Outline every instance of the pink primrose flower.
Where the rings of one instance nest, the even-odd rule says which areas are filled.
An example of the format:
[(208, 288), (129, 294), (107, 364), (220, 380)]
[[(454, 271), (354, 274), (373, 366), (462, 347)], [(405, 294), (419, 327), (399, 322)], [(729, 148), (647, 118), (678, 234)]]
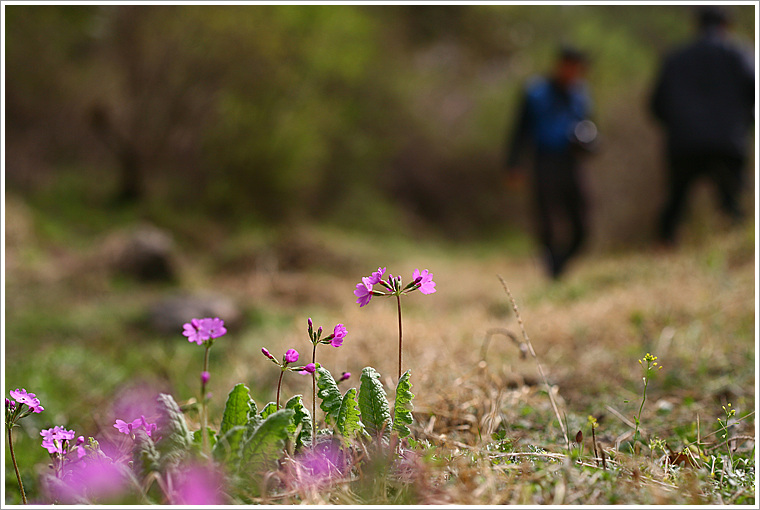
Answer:
[(342, 324), (337, 324), (334, 329), (333, 337), (330, 342), (331, 345), (336, 348), (341, 346), (346, 335), (347, 335), (347, 331), (346, 327)]
[(428, 272), (427, 268), (421, 272), (419, 269), (415, 269), (413, 273), (413, 278), (415, 281), (420, 278), (419, 282), (420, 286), (419, 288), (420, 292), (427, 295), (436, 292), (435, 286), (436, 285), (432, 278), (433, 278), (433, 274)]
[(362, 282), (356, 285), (356, 289), (353, 294), (358, 298), (356, 302), (362, 307), (367, 304), (371, 301), (373, 285), (367, 277), (363, 277)]
[(296, 363), (299, 357), (299, 353), (296, 350), (292, 349), (290, 349), (284, 354), (284, 359), (286, 363)]
[(208, 318), (202, 319), (201, 323), (203, 328), (207, 331), (211, 339), (219, 338), (227, 333), (223, 320), (218, 318)]
[(386, 271), (386, 268), (384, 268), (378, 267), (378, 270), (372, 273), (368, 279), (370, 284), (374, 285), (375, 284), (379, 283), (383, 276)]
[(190, 322), (183, 325), (184, 329), (182, 334), (187, 337), (189, 342), (194, 342), (201, 346), (205, 340), (209, 340), (211, 336), (206, 326), (205, 319), (201, 320), (194, 318)]
[(43, 438), (42, 447), (47, 449), (50, 454), (57, 453), (64, 455), (64, 446), (66, 442), (74, 438), (76, 434), (73, 430), (68, 430), (60, 426), (56, 426), (52, 428), (40, 431), (40, 434)]
[(35, 413), (41, 413), (44, 409), (40, 404), (39, 400), (34, 393), (27, 393), (26, 389), (21, 388), (23, 389), (10, 390), (9, 394), (13, 397), (18, 404), (25, 404)]

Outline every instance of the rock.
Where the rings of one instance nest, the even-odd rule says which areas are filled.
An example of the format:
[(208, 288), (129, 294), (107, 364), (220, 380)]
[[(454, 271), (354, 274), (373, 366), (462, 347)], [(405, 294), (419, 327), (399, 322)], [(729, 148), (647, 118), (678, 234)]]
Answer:
[(171, 296), (156, 303), (149, 310), (149, 321), (150, 327), (163, 334), (180, 334), (184, 323), (188, 322), (193, 318), (218, 317), (225, 321), (225, 327), (235, 326), (240, 323), (242, 318), (242, 312), (232, 300), (220, 295), (207, 293), (208, 294), (184, 294)]
[(111, 241), (110, 246), (112, 254), (113, 265), (121, 273), (141, 281), (154, 281), (171, 282), (177, 280), (176, 258), (174, 251), (175, 247), (174, 242), (170, 234), (153, 226), (142, 226), (131, 232), (117, 235), (115, 240)]

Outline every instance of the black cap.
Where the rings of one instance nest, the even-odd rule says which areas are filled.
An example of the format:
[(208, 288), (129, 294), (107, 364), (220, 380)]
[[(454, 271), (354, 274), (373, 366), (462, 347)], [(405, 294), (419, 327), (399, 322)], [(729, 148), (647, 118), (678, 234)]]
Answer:
[(724, 7), (715, 5), (710, 5), (706, 6), (702, 6), (697, 9), (697, 18), (700, 29), (706, 29), (726, 25), (730, 23), (731, 19), (729, 12)]

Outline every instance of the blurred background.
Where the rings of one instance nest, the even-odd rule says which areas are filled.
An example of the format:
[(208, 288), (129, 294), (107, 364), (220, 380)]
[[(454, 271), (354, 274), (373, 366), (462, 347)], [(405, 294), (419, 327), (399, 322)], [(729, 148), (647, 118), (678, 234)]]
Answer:
[[(136, 199), (143, 213), (161, 223), (174, 214), (200, 214), (231, 229), (254, 224), (279, 225), (306, 219), (352, 228), (411, 233), (422, 229), (449, 237), (469, 238), (528, 228), (522, 194), (508, 196), (501, 187), (506, 137), (512, 125), (520, 90), (529, 76), (548, 71), (560, 42), (571, 42), (591, 54), (590, 83), (598, 126), (604, 142), (600, 155), (588, 161), (595, 247), (642, 245), (649, 239), (663, 187), (660, 132), (646, 109), (649, 91), (662, 54), (693, 34), (692, 7), (686, 6), (166, 6), (9, 6), (6, 11), (6, 174), (8, 191), (28, 199), (46, 193), (107, 214), (110, 199), (125, 194)], [(752, 45), (754, 34), (752, 6), (734, 6), (737, 37)], [(100, 221), (71, 212), (73, 221)]]
[[(669, 392), (708, 380), (690, 399), (740, 397), (754, 404), (754, 224), (714, 241), (716, 201), (708, 189), (699, 188), (692, 200), (685, 250), (658, 260), (651, 256), (657, 213), (666, 195), (662, 133), (648, 111), (648, 96), (663, 54), (695, 33), (692, 7), (675, 5), (259, 6), (124, 6), (5, 5), (5, 384), (38, 393), (47, 412), (24, 419), (18, 449), (29, 494), (36, 494), (34, 472), (48, 456), (39, 445), (39, 429), (65, 423), (83, 434), (108, 436), (121, 401), (158, 390), (171, 391), (180, 403), (193, 403), (203, 353), (181, 337), (181, 324), (193, 317), (222, 316), (230, 332), (211, 349), (213, 412), (218, 412), (232, 383), (246, 381), (258, 403), (271, 400), (277, 375), (258, 351), (265, 345), (277, 356), (291, 346), (307, 353), (306, 317), (327, 328), (344, 321), (350, 331), (344, 347), (323, 353), (334, 374), (372, 364), (385, 375), (395, 373), (392, 349), (394, 311), (384, 300), (359, 310), (351, 293), (357, 281), (381, 265), (407, 279), (414, 268), (430, 268), (441, 292), (408, 300), (408, 360), (422, 389), (477, 354), (485, 328), (503, 325), (512, 312), (494, 275), (501, 272), (513, 287), (540, 355), (580, 408), (625, 379), (628, 400), (640, 380), (636, 363), (621, 365), (651, 349), (669, 362)], [(535, 261), (529, 189), (508, 190), (503, 186), (506, 144), (526, 79), (549, 71), (559, 43), (571, 42), (591, 55), (589, 82), (601, 142), (599, 152), (586, 160), (591, 226), (589, 245), (569, 281), (550, 286)], [(736, 38), (754, 47), (754, 6), (731, 6)], [(754, 159), (747, 169), (746, 205), (753, 210)], [(285, 382), (286, 392), (309, 392), (296, 375)], [(15, 477), (6, 461), (8, 502), (15, 498)], [(507, 346), (491, 347), (500, 359), (517, 359)], [(531, 360), (511, 367), (537, 379)]]

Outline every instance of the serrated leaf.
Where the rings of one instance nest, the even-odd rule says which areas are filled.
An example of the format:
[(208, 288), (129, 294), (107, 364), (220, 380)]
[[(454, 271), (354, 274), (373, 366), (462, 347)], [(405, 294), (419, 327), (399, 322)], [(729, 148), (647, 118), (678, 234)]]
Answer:
[[(295, 436), (295, 444), (297, 450), (302, 448), (311, 444), (312, 426), (312, 421), (310, 413), (303, 404), (302, 395), (294, 395), (285, 405), (285, 409), (292, 409), (295, 413), (291, 424), (288, 428), (288, 431), (292, 437), (298, 432), (297, 436)], [(297, 430), (299, 425), (301, 426), (300, 432)]]
[(320, 408), (325, 414), (325, 423), (329, 425), (332, 421), (336, 419), (339, 412), (342, 401), (342, 397), (335, 381), (330, 372), (325, 368), (320, 366), (317, 370), (318, 377), (317, 378), (317, 396), (321, 399)]
[(379, 381), (380, 375), (373, 367), (365, 367), (362, 371), (358, 403), (361, 414), (361, 418), (367, 432), (374, 438), (378, 438), (382, 435), (382, 439), (387, 441), (389, 437), (392, 424), (390, 412), (386, 394), (381, 382)]
[(396, 396), (394, 408), (394, 413), (393, 430), (398, 432), (400, 439), (409, 436), (411, 432), (407, 425), (411, 425), (413, 422), (412, 412), (413, 408), (412, 400), (414, 396), (411, 392), (410, 372), (408, 369), (401, 377), (398, 382), (396, 389)]
[(260, 414), (261, 419), (265, 419), (272, 414), (278, 410), (277, 408), (277, 404), (274, 402), (269, 402), (262, 410)]
[(284, 443), (288, 436), (288, 427), (292, 421), (295, 411), (291, 409), (282, 409), (266, 417), (249, 437), (244, 437), (244, 441), (241, 445), (240, 469), (259, 471), (281, 456)]
[(238, 452), (243, 433), (251, 415), (252, 414), (258, 417), (258, 413), (255, 402), (250, 397), (250, 391), (246, 385), (239, 383), (230, 392), (226, 402), (219, 433), (217, 434), (213, 452), (214, 458), (220, 460), (228, 456), (233, 452)]
[(159, 417), (157, 422), (158, 428), (158, 432), (162, 438), (156, 443), (156, 447), (161, 457), (161, 465), (163, 467), (169, 464), (176, 464), (186, 455), (192, 444), (192, 437), (187, 426), (185, 419), (176, 402), (171, 395), (165, 394), (159, 394), (157, 398), (157, 409)]
[(361, 415), (358, 408), (357, 391), (355, 388), (349, 388), (343, 396), (341, 407), (336, 422), (336, 429), (342, 435), (344, 443), (347, 443), (350, 438), (354, 437), (357, 433), (364, 432), (364, 426), (360, 419)]
[(160, 470), (160, 455), (152, 439), (141, 429), (134, 430), (133, 462), (135, 470), (140, 473), (140, 476), (144, 478), (151, 472), (156, 472)]

